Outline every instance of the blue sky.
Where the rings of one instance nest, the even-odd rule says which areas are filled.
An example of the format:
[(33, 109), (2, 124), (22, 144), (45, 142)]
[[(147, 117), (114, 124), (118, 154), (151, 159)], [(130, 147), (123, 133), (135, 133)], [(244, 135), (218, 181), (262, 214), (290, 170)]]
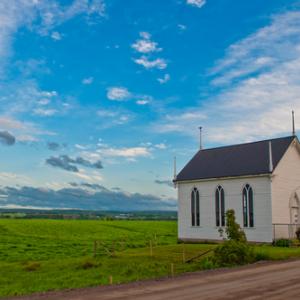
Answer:
[[(204, 126), (204, 146), (211, 147), (291, 134), (291, 110), (300, 111), (300, 1), (278, 0), (274, 1), (202, 0), (154, 0), (150, 1), (130, 0), (2, 0), (0, 4), (0, 163), (0, 207), (52, 207), (100, 209), (176, 209), (176, 192), (170, 184), (173, 172), (173, 156), (177, 157), (179, 170), (198, 149), (198, 126)], [(298, 117), (296, 125), (300, 126)]]

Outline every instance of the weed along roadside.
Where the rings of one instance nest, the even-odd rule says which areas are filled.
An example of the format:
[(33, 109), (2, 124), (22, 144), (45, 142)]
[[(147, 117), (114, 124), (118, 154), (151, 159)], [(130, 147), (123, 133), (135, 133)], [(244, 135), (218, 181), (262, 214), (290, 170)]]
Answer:
[(141, 280), (176, 276), (183, 273), (250, 263), (259, 260), (275, 260), (300, 257), (300, 250), (296, 247), (274, 247), (270, 245), (249, 245), (243, 237), (243, 233), (234, 220), (234, 212), (230, 211), (227, 214), (227, 226), (225, 230), (228, 239), (222, 244), (199, 244), (177, 243), (177, 223), (173, 221), (116, 221), (62, 220), (28, 220), (0, 219), (1, 236), (0, 245), (0, 296), (24, 295), (39, 292), (125, 283)]

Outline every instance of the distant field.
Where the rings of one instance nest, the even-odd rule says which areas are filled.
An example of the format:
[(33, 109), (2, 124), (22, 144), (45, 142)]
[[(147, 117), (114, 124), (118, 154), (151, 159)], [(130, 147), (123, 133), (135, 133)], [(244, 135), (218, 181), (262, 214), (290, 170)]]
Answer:
[[(0, 219), (0, 296), (27, 294), (35, 292), (109, 284), (110, 275), (114, 283), (126, 282), (172, 275), (172, 269), (175, 274), (208, 268), (201, 259), (195, 260), (191, 263), (184, 263), (183, 258), (188, 259), (215, 247), (207, 244), (185, 245), (177, 244), (177, 223), (173, 221), (104, 221), (72, 220), (19, 220)], [(256, 249), (262, 256), (276, 259), (300, 256), (299, 249), (273, 248), (269, 246), (261, 246)], [(153, 248), (151, 253), (150, 242)]]

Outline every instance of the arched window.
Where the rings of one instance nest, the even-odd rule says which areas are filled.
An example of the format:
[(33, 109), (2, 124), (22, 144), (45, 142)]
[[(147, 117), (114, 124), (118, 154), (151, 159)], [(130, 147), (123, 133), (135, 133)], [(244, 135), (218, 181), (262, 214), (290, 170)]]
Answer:
[(253, 191), (252, 187), (248, 184), (246, 184), (243, 190), (243, 219), (244, 227), (254, 227), (253, 205)]
[(197, 188), (194, 188), (191, 194), (191, 216), (192, 226), (200, 226), (200, 203), (199, 192)]
[(215, 193), (215, 204), (216, 222), (216, 227), (225, 226), (225, 196), (224, 189), (220, 186), (218, 186)]

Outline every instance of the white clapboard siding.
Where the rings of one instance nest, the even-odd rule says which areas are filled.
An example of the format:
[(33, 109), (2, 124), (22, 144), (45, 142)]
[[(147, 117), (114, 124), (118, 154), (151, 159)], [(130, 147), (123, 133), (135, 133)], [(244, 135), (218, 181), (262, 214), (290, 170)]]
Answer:
[[(219, 234), (218, 229), (215, 224), (215, 191), (218, 185), (222, 186), (225, 192), (225, 210), (231, 209), (235, 210), (237, 222), (241, 225), (243, 224), (242, 203), (242, 190), (246, 183), (250, 184), (253, 189), (254, 195), (254, 228), (245, 228), (245, 232), (248, 240), (258, 242), (272, 242), (272, 216), (271, 193), (271, 182), (269, 176), (258, 176), (254, 177), (243, 178), (239, 177), (227, 179), (213, 180), (190, 182), (178, 182), (178, 235), (180, 240), (222, 240)], [(198, 188), (200, 195), (200, 227), (191, 227), (191, 192), (194, 187)]]
[[(286, 224), (291, 223), (290, 208), (290, 201), (296, 190), (300, 188), (300, 159), (299, 144), (295, 140), (289, 147), (276, 168), (273, 173), (272, 180), (272, 219), (273, 223), (279, 223)], [(288, 237), (287, 227), (283, 226), (276, 226), (277, 233), (275, 235), (283, 237)], [(281, 229), (282, 233), (279, 233)]]

